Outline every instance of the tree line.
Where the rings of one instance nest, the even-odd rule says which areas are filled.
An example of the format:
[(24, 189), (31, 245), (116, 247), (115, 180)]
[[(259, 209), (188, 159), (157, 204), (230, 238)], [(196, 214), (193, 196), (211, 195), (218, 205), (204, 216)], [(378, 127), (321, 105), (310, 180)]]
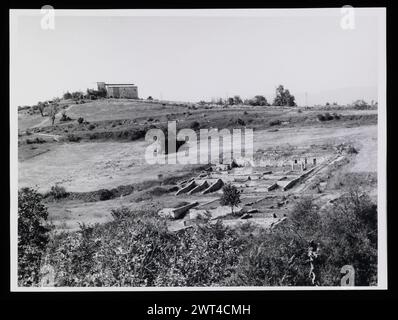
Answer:
[(216, 104), (223, 105), (240, 105), (263, 106), (296, 106), (295, 98), (288, 89), (285, 89), (283, 85), (279, 85), (276, 89), (275, 96), (271, 104), (264, 95), (257, 95), (250, 99), (246, 99), (242, 100), (242, 98), (238, 95), (224, 99), (220, 98), (215, 101)]

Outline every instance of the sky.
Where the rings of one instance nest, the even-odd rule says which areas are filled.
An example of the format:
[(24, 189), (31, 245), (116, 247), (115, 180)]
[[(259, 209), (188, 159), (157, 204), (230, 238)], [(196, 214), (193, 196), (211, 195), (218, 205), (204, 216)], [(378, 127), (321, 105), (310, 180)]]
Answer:
[(253, 15), (237, 14), (160, 15), (140, 15), (122, 16), (103, 13), (102, 16), (84, 14), (80, 10), (79, 15), (55, 13), (54, 30), (42, 29), (40, 11), (24, 13), (13, 11), (11, 15), (10, 54), (11, 102), (16, 105), (30, 105), (61, 95), (65, 92), (95, 88), (97, 81), (112, 83), (133, 83), (137, 85), (140, 98), (153, 97), (167, 100), (184, 101), (196, 101), (236, 95), (246, 99), (262, 93), (271, 102), (277, 85), (282, 84), (295, 96), (299, 104), (313, 104), (329, 102), (348, 103), (355, 98), (376, 99), (378, 78), (378, 22), (375, 14), (355, 14), (355, 29), (344, 30), (340, 24), (342, 16), (340, 10), (312, 12), (299, 10), (258, 13)]

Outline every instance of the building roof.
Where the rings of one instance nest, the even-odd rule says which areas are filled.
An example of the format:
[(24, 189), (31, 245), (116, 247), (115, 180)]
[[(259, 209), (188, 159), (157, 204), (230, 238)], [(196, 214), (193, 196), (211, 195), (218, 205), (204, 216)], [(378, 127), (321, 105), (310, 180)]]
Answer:
[(133, 84), (105, 84), (106, 86), (111, 87), (137, 87)]

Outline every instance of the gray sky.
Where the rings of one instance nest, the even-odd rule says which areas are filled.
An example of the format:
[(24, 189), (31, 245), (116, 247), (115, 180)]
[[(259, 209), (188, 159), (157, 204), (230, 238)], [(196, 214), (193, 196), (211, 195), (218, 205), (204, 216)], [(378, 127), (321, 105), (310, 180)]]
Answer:
[(324, 103), (334, 98), (339, 103), (351, 102), (353, 92), (365, 98), (376, 98), (378, 77), (377, 51), (378, 39), (377, 18), (373, 15), (355, 15), (355, 30), (345, 30), (340, 27), (340, 10), (337, 14), (323, 15), (298, 15), (232, 16), (157, 17), (145, 16), (55, 16), (55, 30), (42, 30), (40, 24), (41, 16), (18, 16), (12, 37), (11, 58), (12, 102), (16, 105), (30, 105), (57, 96), (61, 96), (62, 92), (96, 87), (95, 81), (138, 84), (139, 97), (145, 98), (149, 96), (171, 100), (191, 101), (236, 95), (246, 98), (260, 93), (272, 100), (275, 87), (281, 83), (295, 95), (299, 103), (303, 103), (307, 91), (309, 103)]

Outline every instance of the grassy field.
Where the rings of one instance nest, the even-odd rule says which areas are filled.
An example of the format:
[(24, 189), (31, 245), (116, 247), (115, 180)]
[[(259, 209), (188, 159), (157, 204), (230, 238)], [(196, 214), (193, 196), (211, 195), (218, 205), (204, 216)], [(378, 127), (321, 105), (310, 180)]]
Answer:
[[(249, 127), (257, 130), (266, 129), (277, 129), (287, 127), (297, 127), (314, 126), (329, 127), (349, 125), (358, 126), (377, 123), (377, 110), (341, 110), (341, 108), (332, 109), (327, 111), (321, 108), (302, 108), (235, 106), (196, 106), (171, 104), (151, 103), (127, 100), (101, 100), (82, 104), (71, 105), (66, 109), (67, 115), (73, 120), (61, 123), (58, 116), (53, 127), (48, 121), (43, 121), (32, 131), (37, 133), (52, 134), (67, 138), (71, 134), (81, 139), (90, 140), (132, 140), (143, 137), (144, 133), (151, 127), (166, 128), (168, 121), (177, 121), (177, 128), (188, 128), (194, 125), (198, 128), (240, 128)], [(335, 120), (319, 122), (318, 115), (327, 113), (336, 115)], [(80, 117), (86, 121), (82, 123), (76, 122)]]

